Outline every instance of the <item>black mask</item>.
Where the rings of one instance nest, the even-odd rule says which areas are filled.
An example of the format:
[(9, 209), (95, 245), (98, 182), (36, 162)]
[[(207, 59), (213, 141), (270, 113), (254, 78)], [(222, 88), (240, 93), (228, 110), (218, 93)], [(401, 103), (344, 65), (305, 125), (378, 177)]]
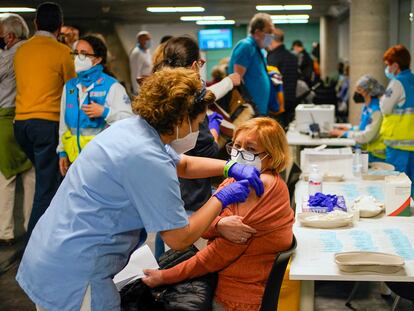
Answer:
[(364, 96), (363, 96), (359, 93), (358, 92), (354, 92), (353, 99), (354, 102), (357, 103), (365, 103), (365, 99)]
[(4, 50), (6, 46), (5, 38), (4, 37), (0, 37), (0, 49), (3, 49)]

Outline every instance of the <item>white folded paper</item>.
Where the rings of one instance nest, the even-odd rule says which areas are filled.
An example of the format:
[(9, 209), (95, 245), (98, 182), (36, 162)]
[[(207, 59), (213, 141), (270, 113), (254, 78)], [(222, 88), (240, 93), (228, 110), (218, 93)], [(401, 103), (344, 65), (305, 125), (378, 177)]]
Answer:
[(124, 268), (124, 269), (114, 276), (113, 280), (119, 292), (125, 285), (126, 285), (140, 278), (144, 277), (143, 269), (158, 269), (159, 266), (149, 247), (145, 244), (139, 248), (132, 254), (128, 263)]

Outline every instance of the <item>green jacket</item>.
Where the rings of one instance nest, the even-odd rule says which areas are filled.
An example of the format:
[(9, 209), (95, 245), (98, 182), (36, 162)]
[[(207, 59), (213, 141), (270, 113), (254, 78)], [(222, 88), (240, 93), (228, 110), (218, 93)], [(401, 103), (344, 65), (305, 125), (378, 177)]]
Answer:
[(8, 179), (18, 174), (28, 170), (32, 167), (31, 161), (27, 158), (26, 154), (22, 151), (20, 147), (14, 138), (13, 121), (15, 114), (15, 107), (11, 108), (0, 108), (0, 172)]

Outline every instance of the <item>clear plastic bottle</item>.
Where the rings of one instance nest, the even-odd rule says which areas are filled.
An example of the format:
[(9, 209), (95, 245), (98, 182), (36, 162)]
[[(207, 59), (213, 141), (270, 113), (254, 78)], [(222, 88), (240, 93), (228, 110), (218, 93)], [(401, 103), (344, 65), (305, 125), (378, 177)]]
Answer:
[(353, 175), (356, 177), (360, 177), (362, 172), (362, 161), (361, 150), (360, 146), (356, 146), (355, 148), (355, 152), (353, 162)]
[(322, 183), (323, 177), (319, 170), (319, 169), (318, 165), (314, 164), (312, 165), (311, 166), (311, 171), (309, 175), (308, 191), (309, 195), (313, 195), (318, 192), (322, 193)]

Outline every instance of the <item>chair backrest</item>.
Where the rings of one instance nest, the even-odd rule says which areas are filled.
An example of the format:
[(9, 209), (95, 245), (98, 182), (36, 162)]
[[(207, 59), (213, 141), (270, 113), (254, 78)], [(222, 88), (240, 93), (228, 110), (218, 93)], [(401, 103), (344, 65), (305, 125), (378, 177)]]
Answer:
[(285, 272), (289, 261), (292, 255), (296, 248), (297, 244), (295, 236), (294, 235), (291, 248), (283, 252), (280, 252), (276, 257), (268, 278), (265, 289), (261, 304), (260, 311), (273, 311), (277, 310), (279, 295)]
[(397, 295), (403, 298), (414, 302), (414, 283), (410, 282), (386, 282), (386, 285)]
[(294, 162), (290, 170), (289, 175), (286, 182), (288, 189), (290, 197), (290, 204), (294, 211), (296, 211), (295, 200), (294, 193), (296, 184), (300, 178), (302, 171), (298, 165)]

